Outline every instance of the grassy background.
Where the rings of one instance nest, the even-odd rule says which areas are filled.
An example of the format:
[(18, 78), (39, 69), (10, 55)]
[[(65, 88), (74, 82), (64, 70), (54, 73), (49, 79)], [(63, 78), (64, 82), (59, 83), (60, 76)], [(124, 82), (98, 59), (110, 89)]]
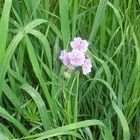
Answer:
[[(80, 139), (85, 140), (140, 140), (140, 86), (140, 33), (140, 0), (134, 0), (68, 0), (6, 0), (4, 1), (0, 0), (0, 13), (1, 17), (0, 24), (0, 111), (0, 137), (3, 139), (30, 139), (41, 140), (45, 139), (72, 140)], [(88, 76), (83, 76), (81, 72), (77, 70), (69, 71), (63, 66), (58, 58), (62, 49), (69, 49), (69, 42), (76, 36), (80, 36), (90, 41), (89, 51), (88, 54), (92, 59), (93, 66), (92, 73)]]

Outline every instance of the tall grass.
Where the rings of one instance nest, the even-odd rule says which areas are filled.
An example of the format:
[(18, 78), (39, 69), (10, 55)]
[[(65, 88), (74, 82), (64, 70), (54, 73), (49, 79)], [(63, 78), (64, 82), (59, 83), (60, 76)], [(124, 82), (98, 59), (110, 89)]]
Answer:
[[(87, 140), (140, 140), (140, 108), (139, 110), (140, 100), (140, 38), (140, 1), (138, 0), (94, 0), (52, 0), (6, 0), (0, 2), (1, 19), (0, 22), (0, 109), (0, 139), (30, 139), (41, 140), (45, 139), (74, 140), (78, 139)], [(69, 42), (76, 36), (80, 36), (90, 41), (90, 45), (88, 55), (91, 57), (93, 66), (91, 75), (84, 76), (80, 70), (67, 70), (61, 63), (59, 59), (59, 54), (62, 49), (69, 49)]]

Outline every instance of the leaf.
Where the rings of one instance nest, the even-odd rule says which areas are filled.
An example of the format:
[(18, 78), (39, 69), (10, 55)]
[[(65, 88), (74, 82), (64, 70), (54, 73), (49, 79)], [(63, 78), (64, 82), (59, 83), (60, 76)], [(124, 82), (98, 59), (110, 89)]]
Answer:
[(8, 33), (9, 19), (10, 11), (12, 4), (12, 0), (5, 0), (4, 6), (1, 19), (0, 24), (0, 38), (1, 36), (0, 41), (0, 65), (2, 62), (4, 57), (6, 46), (7, 39)]
[[(0, 124), (0, 128), (3, 133), (10, 139), (14, 139), (15, 138), (8, 128), (2, 124)], [(0, 136), (0, 138), (1, 138), (1, 137)]]
[(46, 131), (32, 136), (26, 137), (24, 137), (24, 139), (35, 138), (37, 138), (41, 140), (43, 136), (43, 139), (50, 137), (53, 137), (53, 135), (58, 134), (58, 135), (62, 133), (66, 133), (65, 132), (81, 128), (85, 127), (99, 125), (97, 126), (105, 127), (104, 123), (102, 121), (98, 120), (85, 120), (87, 121), (83, 121), (79, 122), (64, 126), (56, 128), (55, 129)]
[(98, 30), (102, 20), (102, 16), (104, 15), (106, 7), (108, 0), (100, 0), (98, 8), (96, 13), (92, 27), (89, 38), (89, 40), (91, 43), (94, 39)]
[(44, 35), (40, 32), (34, 29), (29, 32), (29, 33), (33, 35), (39, 39), (42, 43), (44, 45), (42, 45), (45, 51), (46, 55), (48, 59), (49, 65), (50, 70), (52, 70), (52, 58), (50, 46), (48, 41)]
[(116, 105), (114, 101), (112, 101), (112, 105), (119, 118), (120, 121), (123, 128), (123, 140), (130, 140), (130, 134), (128, 124), (126, 119), (124, 115), (117, 105)]
[(60, 14), (61, 28), (62, 35), (64, 48), (68, 48), (67, 47), (70, 37), (70, 31), (69, 22), (68, 7), (68, 1), (66, 0), (59, 0), (59, 8)]
[(21, 132), (22, 133), (26, 136), (30, 135), (27, 129), (16, 119), (7, 112), (4, 108), (0, 106), (0, 116), (10, 122), (14, 124)]
[(19, 99), (13, 92), (10, 88), (7, 83), (3, 83), (5, 84), (3, 85), (4, 91), (3, 89), (4, 93), (9, 100), (10, 100), (13, 105), (13, 107), (14, 105), (16, 109), (19, 110), (20, 110), (20, 109), (22, 105)]
[(39, 65), (34, 49), (30, 40), (28, 36), (26, 35), (25, 34), (25, 39), (27, 46), (27, 48), (30, 60), (34, 71), (36, 76), (38, 79), (42, 88), (47, 101), (51, 110), (51, 112), (53, 116), (54, 120), (56, 116), (56, 109), (55, 105), (52, 100), (48, 89), (45, 81), (43, 77), (42, 76), (41, 70), (39, 66)]
[(29, 92), (29, 94), (32, 98), (36, 104), (38, 108), (39, 113), (42, 121), (43, 127), (44, 125), (45, 130), (47, 130), (51, 128), (51, 124), (52, 122), (50, 118), (44, 102), (43, 100), (37, 91), (32, 87), (28, 84), (23, 84), (21, 88), (27, 92), (28, 94)]
[[(0, 82), (1, 80), (0, 85), (0, 95), (3, 87), (3, 81), (5, 77), (5, 75), (9, 66), (10, 62), (11, 59), (13, 54), (14, 54), (14, 52), (18, 45), (21, 40), (22, 40), (23, 36), (22, 31), (20, 31), (13, 39), (9, 45), (6, 51), (4, 60), (3, 60), (0, 71)], [(25, 27), (24, 29), (26, 33), (27, 33), (34, 28), (39, 25), (47, 21), (44, 21), (46, 20), (37, 19), (31, 22), (26, 26)]]

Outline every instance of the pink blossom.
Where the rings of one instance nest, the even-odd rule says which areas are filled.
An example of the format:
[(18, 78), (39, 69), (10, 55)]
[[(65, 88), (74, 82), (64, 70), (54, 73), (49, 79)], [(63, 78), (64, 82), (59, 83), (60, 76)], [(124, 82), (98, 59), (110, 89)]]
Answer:
[(82, 66), (84, 64), (85, 58), (85, 54), (82, 52), (78, 50), (72, 50), (69, 54), (69, 56), (68, 56), (70, 60), (70, 64), (76, 67), (78, 66)]
[(66, 50), (62, 50), (59, 57), (61, 59), (59, 60), (64, 60), (66, 58), (67, 54)]
[(70, 53), (66, 52), (66, 50), (62, 50), (59, 57), (60, 59), (63, 63), (63, 64), (69, 68), (73, 68), (74, 67), (70, 64), (70, 60), (68, 56), (69, 54)]
[(92, 66), (91, 61), (91, 59), (87, 58), (86, 60), (85, 58), (84, 64), (82, 66), (83, 74), (86, 75), (90, 73), (91, 71)]
[(79, 37), (75, 37), (73, 41), (70, 42), (71, 47), (75, 50), (76, 49), (82, 52), (86, 52), (88, 48), (89, 44), (87, 40), (83, 40)]
[(62, 50), (59, 57), (61, 61), (62, 61), (64, 65), (68, 67), (70, 69), (72, 69), (78, 67), (82, 67), (83, 74), (86, 75), (90, 73), (91, 71), (92, 66), (91, 59), (86, 57), (86, 52), (88, 48), (89, 43), (88, 42), (87, 40), (83, 40), (79, 37), (75, 37), (73, 41), (72, 40), (70, 44), (72, 48), (72, 51), (68, 52), (66, 50)]

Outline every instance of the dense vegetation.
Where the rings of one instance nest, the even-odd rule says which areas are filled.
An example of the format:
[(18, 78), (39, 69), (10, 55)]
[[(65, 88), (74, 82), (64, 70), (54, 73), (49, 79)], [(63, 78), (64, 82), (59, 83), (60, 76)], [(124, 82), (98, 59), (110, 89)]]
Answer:
[[(47, 139), (70, 140), (132, 140), (140, 140), (140, 49), (140, 0), (12, 0), (0, 0), (0, 13), (1, 17), (0, 26), (0, 113), (0, 140), (15, 139), (31, 139), (40, 140)], [(70, 41), (79, 36), (89, 41), (90, 43), (88, 55), (92, 60), (92, 72), (88, 75), (83, 75), (80, 69), (68, 70), (59, 59), (60, 51), (64, 49), (69, 50)]]

